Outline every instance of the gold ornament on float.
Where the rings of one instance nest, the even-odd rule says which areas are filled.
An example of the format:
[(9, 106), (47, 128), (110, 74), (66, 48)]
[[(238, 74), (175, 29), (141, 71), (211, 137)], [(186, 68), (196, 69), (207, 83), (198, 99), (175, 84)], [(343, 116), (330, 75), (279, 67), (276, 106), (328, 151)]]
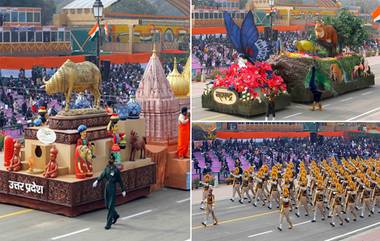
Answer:
[(183, 73), (182, 74), (180, 73), (179, 72), (177, 68), (177, 61), (175, 57), (174, 59), (174, 65), (173, 70), (167, 77), (174, 95), (177, 97), (183, 97), (188, 95), (190, 87), (188, 82), (185, 79)]

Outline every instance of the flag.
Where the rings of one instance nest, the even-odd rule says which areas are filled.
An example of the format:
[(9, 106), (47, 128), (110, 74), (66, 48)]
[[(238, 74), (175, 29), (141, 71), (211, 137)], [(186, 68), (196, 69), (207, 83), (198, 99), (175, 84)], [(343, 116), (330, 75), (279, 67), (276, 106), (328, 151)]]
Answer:
[(104, 29), (106, 38), (108, 38), (110, 33), (109, 28), (108, 22), (105, 22)]
[(90, 30), (88, 33), (88, 34), (90, 38), (91, 39), (92, 39), (98, 34), (99, 30), (99, 25), (96, 23)]
[(375, 23), (380, 23), (380, 6), (378, 6), (375, 11), (373, 11), (371, 15), (374, 20)]

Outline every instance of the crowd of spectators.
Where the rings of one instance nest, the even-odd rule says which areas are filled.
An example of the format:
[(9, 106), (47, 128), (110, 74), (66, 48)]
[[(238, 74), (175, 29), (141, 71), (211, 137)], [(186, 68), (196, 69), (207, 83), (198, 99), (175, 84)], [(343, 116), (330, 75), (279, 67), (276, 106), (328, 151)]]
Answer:
[[(26, 77), (25, 70), (21, 69), (17, 77), (13, 76), (3, 77), (0, 76), (0, 129), (23, 126), (28, 125), (36, 116), (40, 107), (45, 106), (49, 115), (53, 115), (59, 112), (65, 104), (65, 100), (63, 94), (56, 94), (52, 96), (48, 96), (43, 88), (41, 88), (43, 84), (43, 80), (48, 80), (58, 69), (34, 68), (30, 77)], [(111, 64), (108, 77), (102, 81), (102, 104), (112, 106), (117, 103), (128, 101), (130, 94), (134, 94), (142, 78), (144, 71), (143, 67), (139, 64)], [(92, 104), (93, 97), (87, 92), (83, 94)], [(71, 106), (74, 106), (75, 98), (77, 97), (73, 96)]]

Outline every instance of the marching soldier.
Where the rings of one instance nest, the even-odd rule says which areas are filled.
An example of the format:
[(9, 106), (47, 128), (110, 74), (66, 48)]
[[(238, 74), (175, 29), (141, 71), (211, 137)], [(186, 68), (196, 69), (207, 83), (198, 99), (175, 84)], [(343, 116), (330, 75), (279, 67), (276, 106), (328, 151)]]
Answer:
[(313, 216), (312, 222), (316, 222), (317, 209), (319, 210), (322, 217), (321, 220), (324, 221), (325, 219), (324, 199), (324, 190), (322, 178), (321, 176), (320, 178), (316, 183), (315, 185), (317, 186), (313, 198), (314, 214), (314, 218)]
[(351, 213), (353, 217), (353, 221), (355, 221), (357, 220), (357, 216), (355, 206), (356, 195), (357, 195), (355, 184), (352, 180), (349, 180), (347, 190), (345, 202), (345, 208), (346, 216), (345, 220), (348, 224), (350, 220), (349, 215)]
[(298, 202), (296, 216), (299, 217), (300, 217), (300, 206), (302, 205), (305, 209), (305, 216), (309, 216), (308, 204), (307, 191), (307, 181), (306, 174), (305, 174), (301, 177), (300, 182), (300, 186), (298, 191), (297, 200)]
[(336, 217), (338, 217), (340, 221), (340, 225), (343, 225), (343, 220), (341, 216), (340, 216), (342, 209), (341, 207), (342, 203), (343, 188), (341, 184), (337, 183), (336, 184), (336, 192), (335, 190), (332, 194), (332, 207), (331, 205), (332, 213), (332, 222), (330, 222), (330, 225), (334, 227), (335, 227), (335, 221)]
[(243, 204), (241, 192), (242, 176), (241, 168), (240, 167), (236, 167), (233, 174), (232, 172), (231, 174), (233, 178), (233, 189), (232, 198), (230, 199), (233, 203), (235, 201), (235, 197), (236, 193), (237, 193), (239, 197), (239, 201), (242, 205)]
[(252, 201), (252, 200), (249, 194), (249, 179), (250, 177), (249, 170), (245, 170), (244, 173), (244, 175), (242, 179), (242, 187), (241, 189), (242, 197), (244, 197), (244, 193), (249, 200), (249, 203), (253, 202)]
[(257, 174), (256, 178), (255, 195), (255, 199), (253, 203), (254, 206), (257, 207), (257, 202), (259, 198), (263, 203), (262, 207), (266, 205), (265, 199), (265, 195), (263, 190), (264, 176), (263, 171), (264, 170), (260, 169)]
[(371, 206), (371, 199), (372, 193), (371, 184), (369, 180), (370, 179), (365, 179), (364, 184), (366, 186), (362, 187), (364, 188), (363, 193), (363, 204), (360, 217), (363, 218), (364, 218), (364, 215), (366, 208), (369, 212), (368, 216), (371, 217), (371, 214), (373, 214), (373, 212), (370, 206)]
[(376, 205), (378, 209), (378, 213), (380, 213), (380, 177), (376, 177), (376, 185), (374, 195), (374, 202), (372, 210), (374, 213), (375, 209), (375, 205)]
[(275, 165), (272, 169), (272, 177), (270, 181), (269, 201), (269, 205), (268, 208), (271, 209), (272, 209), (272, 202), (274, 199), (277, 203), (277, 208), (279, 208), (279, 200), (278, 183), (278, 171), (276, 166)]
[(278, 227), (276, 228), (280, 231), (282, 231), (282, 226), (283, 218), (285, 217), (289, 225), (289, 229), (293, 229), (293, 225), (290, 219), (289, 214), (289, 209), (291, 205), (289, 197), (289, 192), (288, 188), (285, 187), (281, 190), (283, 190), (283, 195), (280, 199), (281, 204), (280, 217), (280, 223)]
[(202, 223), (206, 228), (207, 226), (207, 222), (209, 218), (210, 213), (211, 214), (213, 219), (213, 225), (217, 225), (218, 223), (217, 219), (215, 215), (214, 209), (215, 205), (215, 197), (213, 193), (213, 189), (211, 188), (209, 188), (208, 194), (205, 200), (203, 201), (206, 203), (205, 218), (203, 222)]
[(213, 186), (210, 184), (212, 177), (210, 174), (206, 174), (204, 177), (204, 182), (199, 183), (203, 186), (203, 188), (202, 199), (200, 209), (203, 210), (205, 209), (204, 204), (204, 199), (205, 201), (209, 191), (209, 189)]
[(251, 191), (252, 195), (253, 198), (255, 196), (254, 187), (254, 177), (255, 179), (254, 172), (254, 166), (250, 166), (249, 171), (248, 186), (248, 191)]
[(105, 229), (108, 230), (111, 228), (111, 225), (116, 223), (119, 217), (120, 217), (115, 208), (116, 198), (116, 184), (119, 184), (122, 191), (123, 198), (126, 196), (125, 186), (123, 181), (119, 170), (114, 163), (115, 163), (115, 158), (112, 154), (108, 164), (97, 179), (93, 182), (93, 188), (96, 188), (99, 182), (105, 179), (106, 181), (104, 194), (105, 198), (105, 204), (108, 211)]

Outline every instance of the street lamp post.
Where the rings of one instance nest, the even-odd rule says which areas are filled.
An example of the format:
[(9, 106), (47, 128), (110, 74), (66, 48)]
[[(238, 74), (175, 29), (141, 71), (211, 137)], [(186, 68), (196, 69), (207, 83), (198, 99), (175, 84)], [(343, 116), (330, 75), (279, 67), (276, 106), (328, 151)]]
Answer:
[(103, 16), (103, 5), (101, 1), (102, 0), (95, 0), (93, 7), (93, 12), (94, 16), (96, 19), (99, 30), (98, 35), (99, 33), (97, 40), (97, 47), (96, 51), (97, 59), (97, 64), (100, 69), (100, 50), (101, 32), (100, 21)]
[(270, 18), (270, 45), (273, 46), (273, 14), (274, 0), (270, 0), (268, 1), (270, 8), (270, 16), (269, 14)]

